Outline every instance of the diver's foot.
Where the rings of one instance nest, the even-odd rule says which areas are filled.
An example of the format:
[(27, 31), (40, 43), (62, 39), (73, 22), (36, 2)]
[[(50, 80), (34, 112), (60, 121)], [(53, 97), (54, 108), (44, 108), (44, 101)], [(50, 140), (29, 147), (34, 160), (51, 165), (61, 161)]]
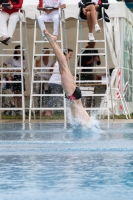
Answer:
[(57, 36), (54, 36), (47, 31), (49, 30), (45, 30), (43, 31), (45, 35), (49, 41), (56, 41), (57, 40)]

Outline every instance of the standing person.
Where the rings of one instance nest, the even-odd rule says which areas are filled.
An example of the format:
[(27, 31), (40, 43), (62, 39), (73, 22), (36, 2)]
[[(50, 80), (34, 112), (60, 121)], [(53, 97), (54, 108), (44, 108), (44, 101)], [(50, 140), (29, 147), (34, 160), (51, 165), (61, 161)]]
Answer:
[(59, 70), (61, 77), (61, 82), (64, 90), (66, 94), (66, 98), (70, 100), (71, 103), (70, 103), (72, 115), (73, 117), (76, 121), (77, 122), (82, 125), (88, 125), (90, 119), (88, 114), (84, 108), (81, 101), (81, 92), (79, 88), (76, 85), (74, 81), (74, 78), (71, 73), (68, 67), (66, 59), (56, 41), (57, 38), (50, 34), (49, 33), (46, 29), (45, 32), (44, 30), (45, 35), (49, 41), (54, 51), (59, 64)]
[(82, 54), (93, 54), (91, 55), (85, 56), (81, 56), (81, 63), (80, 62), (80, 58), (79, 60), (79, 64), (78, 62), (79, 66), (81, 64), (82, 68), (83, 67), (89, 67), (87, 68), (89, 69), (82, 69), (82, 72), (85, 72), (83, 73), (81, 73), (81, 80), (93, 80), (93, 74), (86, 74), (84, 73), (86, 72), (90, 72), (94, 70), (90, 69), (89, 68), (90, 67), (92, 67), (96, 65), (94, 64), (99, 65), (101, 64), (101, 61), (99, 55), (92, 55), (94, 54), (98, 54), (98, 50), (94, 49), (93, 51), (93, 49), (95, 46), (95, 42), (88, 42), (88, 46), (84, 47), (86, 48), (83, 52)]
[[(8, 0), (8, 1), (10, 4), (10, 6), (6, 8), (2, 7), (2, 4), (0, 4), (0, 9), (2, 9), (2, 12), (0, 14), (0, 24), (1, 22), (0, 29), (0, 37), (2, 37), (2, 40), (0, 42), (4, 44), (4, 45), (8, 45), (9, 40), (13, 37), (13, 34), (15, 30), (17, 22), (19, 21), (19, 14), (18, 12), (21, 7), (22, 9), (23, 0)], [(21, 12), (20, 11), (20, 15), (21, 19), (23, 17), (23, 13)], [(8, 22), (8, 27), (7, 24), (7, 20)]]
[[(16, 69), (12, 70), (15, 72), (14, 75), (13, 81), (15, 81), (15, 83), (13, 83), (13, 90), (14, 94), (22, 94), (22, 87), (21, 83), (17, 83), (17, 81), (21, 81), (21, 80), (23, 77), (24, 87), (24, 92), (25, 90), (25, 80), (23, 76), (22, 78), (21, 75), (21, 70), (17, 70), (17, 68), (21, 68), (22, 65), (23, 67), (23, 72), (25, 72), (26, 68), (26, 62), (24, 54), (24, 50), (23, 53), (23, 64), (21, 63), (21, 59), (20, 55), (16, 55), (19, 54), (21, 54), (21, 50), (20, 52), (21, 47), (22, 46), (18, 45), (16, 47), (15, 45), (14, 57), (9, 57), (4, 63), (5, 66), (9, 64), (14, 68)], [(15, 100), (18, 108), (19, 106), (21, 109), (22, 105), (22, 98), (21, 96), (17, 96), (16, 98), (15, 96)], [(21, 114), (21, 110), (20, 113), (18, 114)]]
[(60, 20), (59, 17), (59, 8), (63, 9), (66, 8), (66, 4), (65, 2), (67, 1), (63, 0), (43, 0), (43, 7), (45, 8), (39, 8), (39, 7), (38, 5), (38, 9), (44, 11), (38, 18), (38, 23), (42, 33), (42, 36), (44, 36), (43, 30), (47, 30), (46, 29), (44, 22), (46, 22), (50, 20), (54, 23), (53, 28), (53, 34), (54, 36), (58, 36), (59, 20)]
[[(42, 57), (41, 56), (39, 60), (36, 60), (36, 67), (41, 68), (37, 70), (37, 73), (35, 77), (36, 80), (44, 80), (48, 81), (51, 75), (50, 71), (51, 73), (53, 69), (52, 70), (53, 66), (53, 60), (49, 58), (50, 51), (49, 48), (43, 48), (42, 53), (44, 54)], [(35, 83), (35, 86), (34, 87), (35, 93), (42, 93), (41, 88), (41, 83)], [(49, 92), (49, 88), (48, 83), (44, 83), (43, 85), (42, 83), (42, 89), (44, 92), (48, 94)], [(38, 104), (39, 107), (39, 102), (37, 102), (35, 103)], [(47, 69), (48, 68), (50, 69)], [(38, 100), (38, 97), (37, 98)]]
[[(63, 94), (63, 89), (61, 81), (61, 77), (59, 69), (59, 64), (57, 60), (56, 62), (53, 69), (53, 73), (51, 77), (50, 76), (49, 84), (50, 90), (50, 94)], [(49, 99), (48, 104), (47, 102), (48, 107), (53, 107), (54, 103), (59, 104), (60, 102), (61, 106), (63, 104), (62, 97), (54, 97), (50, 96)], [(65, 50), (64, 49), (64, 53), (66, 60), (70, 60), (72, 56), (73, 50), (69, 48)], [(46, 116), (50, 116), (52, 115), (52, 111), (48, 110), (47, 110), (45, 114)]]
[[(7, 81), (4, 85), (3, 83), (2, 93), (5, 94), (10, 94), (8, 95), (10, 96), (6, 96), (2, 99), (4, 99), (3, 105), (4, 103), (3, 107), (7, 108), (5, 107), (10, 107), (14, 108), (15, 106), (14, 102), (14, 98), (12, 96), (9, 95), (11, 94), (13, 94), (12, 87), (13, 89), (13, 83), (10, 82), (9, 84), (8, 81), (13, 81), (12, 80), (12, 75), (8, 74), (5, 76), (6, 77), (2, 79), (5, 81)], [(13, 114), (14, 116), (15, 112), (13, 111), (6, 111), (4, 112), (6, 115), (10, 115)]]

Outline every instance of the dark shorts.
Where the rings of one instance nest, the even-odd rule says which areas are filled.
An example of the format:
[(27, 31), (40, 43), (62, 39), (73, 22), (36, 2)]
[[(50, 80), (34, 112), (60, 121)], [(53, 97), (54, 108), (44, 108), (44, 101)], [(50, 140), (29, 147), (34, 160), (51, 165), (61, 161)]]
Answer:
[[(13, 91), (21, 91), (22, 89), (21, 83), (17, 83), (17, 81), (21, 81), (21, 75), (14, 75), (14, 77), (13, 81), (16, 81), (16, 83), (13, 83)], [(25, 78), (23, 77), (24, 90), (25, 92)]]
[[(85, 16), (82, 10), (83, 9), (80, 9), (80, 12), (79, 17), (84, 20), (87, 20), (86, 15)], [(102, 18), (101, 17), (99, 12), (97, 11), (96, 11), (98, 15), (98, 19)]]
[(93, 74), (81, 74), (81, 80), (85, 80), (83, 81), (88, 80), (93, 80)]
[(67, 96), (65, 97), (69, 100), (76, 100), (81, 99), (82, 96), (81, 91), (77, 86), (74, 92), (71, 96)]

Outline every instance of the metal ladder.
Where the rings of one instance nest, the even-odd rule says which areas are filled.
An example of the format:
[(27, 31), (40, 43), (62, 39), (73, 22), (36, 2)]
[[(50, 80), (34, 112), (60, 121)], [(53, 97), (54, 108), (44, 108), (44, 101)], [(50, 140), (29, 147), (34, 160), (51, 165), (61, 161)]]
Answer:
[[(100, 48), (92, 48), (94, 49), (89, 48), (89, 50), (97, 50), (101, 52), (97, 54), (82, 54), (83, 50), (85, 50), (88, 48), (82, 48), (82, 44), (90, 42), (91, 41), (83, 39), (82, 32), (82, 27), (85, 22), (87, 26), (87, 21), (85, 20), (80, 19), (80, 16), (77, 21), (77, 27), (76, 44), (75, 63), (75, 78), (78, 73), (80, 78), (81, 70), (84, 69), (95, 69), (99, 71), (97, 72), (102, 74), (104, 73), (106, 77), (105, 80), (77, 80), (75, 79), (76, 82), (79, 87), (84, 85), (85, 84), (86, 86), (91, 88), (99, 85), (104, 84), (106, 88), (106, 91), (110, 90), (109, 89), (110, 78), (109, 73), (109, 69), (107, 60), (108, 60), (107, 44), (106, 37), (106, 28), (104, 19), (100, 20), (103, 24), (103, 39), (99, 40), (94, 40), (95, 43), (100, 43), (100, 47), (101, 45), (104, 47)], [(104, 66), (88, 67), (82, 67), (80, 62), (80, 66), (76, 66), (78, 65), (78, 59), (79, 57), (81, 62), (81, 55), (82, 56), (91, 56), (89, 55), (93, 56), (97, 55), (102, 56), (104, 56), (105, 64)], [(87, 92), (89, 93), (83, 91), (82, 96), (86, 98), (88, 97), (95, 98), (106, 97), (108, 103), (108, 92), (103, 93), (105, 94), (98, 94), (91, 92)], [(105, 109), (107, 112), (108, 118), (108, 122), (110, 117), (109, 114), (109, 105), (107, 102), (107, 107), (101, 108), (100, 106), (98, 107), (86, 107), (86, 110), (92, 112), (101, 111), (99, 110)], [(93, 71), (91, 72), (87, 72), (87, 74), (93, 74), (98, 73)], [(100, 70), (104, 70), (104, 72), (102, 71)], [(80, 69), (80, 73), (79, 71)]]
[[(3, 75), (7, 73), (6, 71), (4, 72), (3, 70), (10, 70), (13, 72), (8, 72), (13, 75), (15, 70), (15, 69), (13, 66), (4, 68), (3, 64), (6, 57), (12, 57), (15, 55), (12, 53), (5, 53), (8, 51), (15, 51), (15, 49), (13, 48), (5, 48), (5, 47), (2, 43), (1, 46), (1, 51), (0, 56), (1, 58), (0, 73), (1, 80), (0, 81), (1, 86), (0, 93), (0, 119), (2, 119), (2, 111), (6, 110), (7, 111), (22, 111), (22, 119), (24, 123), (25, 121), (25, 105), (24, 88), (23, 79), (22, 77), (25, 75), (30, 75), (30, 65), (29, 58), (28, 41), (27, 36), (26, 17), (25, 10), (21, 9), (18, 11), (19, 19), (19, 40), (13, 40), (9, 43), (20, 45), (21, 48), (17, 50), (20, 50), (20, 54), (17, 54), (17, 56), (20, 56), (21, 62), (21, 68), (17, 68), (17, 70), (20, 70), (21, 75), (21, 81), (4, 81), (4, 83), (12, 83), (10, 84), (17, 83), (21, 83), (22, 93), (20, 94), (13, 94), (15, 93), (9, 94), (2, 94), (2, 88), (3, 80), (2, 82), (3, 76)], [(17, 97), (21, 97), (22, 99), (22, 106), (21, 108), (16, 106), (17, 107), (2, 107), (2, 104), (3, 98), (7, 98), (5, 97), (13, 97), (11, 98)], [(23, 72), (23, 51), (25, 52), (27, 69), (27, 72)], [(22, 11), (23, 13), (23, 17), (21, 20), (20, 12)], [(23, 46), (24, 44), (25, 48), (23, 50)]]
[[(39, 11), (36, 11), (34, 26), (34, 33), (33, 50), (32, 65), (32, 69), (31, 88), (30, 100), (29, 115), (29, 122), (31, 122), (31, 115), (33, 112), (34, 119), (36, 118), (35, 111), (44, 111), (49, 110), (56, 111), (56, 110), (60, 111), (64, 111), (64, 127), (66, 127), (66, 101), (64, 97), (64, 93), (62, 94), (45, 94), (47, 93), (42, 94), (42, 91), (40, 93), (36, 94), (34, 94), (34, 88), (33, 88), (35, 83), (41, 83), (41, 90), (42, 90), (42, 85), (43, 83), (47, 83), (50, 81), (42, 80), (37, 81), (35, 78), (36, 70), (39, 68), (35, 66), (35, 57), (40, 56), (38, 57), (42, 57), (44, 54), (41, 53), (36, 53), (37, 46), (39, 43), (40, 47), (40, 52), (41, 52), (45, 44), (49, 45), (49, 42), (40, 36), (40, 40), (37, 39), (37, 12)], [(56, 41), (59, 43), (59, 44), (63, 52), (64, 47), (67, 48), (66, 32), (65, 15), (64, 10), (62, 9), (59, 10), (60, 19), (60, 23), (59, 27), (60, 31), (60, 39)], [(42, 97), (48, 97), (50, 96), (56, 96), (56, 97), (60, 96), (60, 97), (64, 98), (64, 103), (63, 107), (57, 107), (51, 108), (43, 107), (42, 104)], [(40, 97), (40, 107), (35, 107), (34, 102), (34, 98), (36, 97)], [(45, 54), (47, 56), (49, 56), (51, 57), (56, 55), (53, 53), (49, 53), (51, 54)], [(48, 23), (54, 23), (50, 21), (49, 22), (45, 22), (48, 26)], [(50, 67), (45, 67), (45, 69), (50, 69)], [(48, 50), (52, 51), (54, 50), (50, 49)], [(39, 69), (41, 72), (41, 67)], [(41, 113), (40, 115), (40, 120), (41, 118)]]

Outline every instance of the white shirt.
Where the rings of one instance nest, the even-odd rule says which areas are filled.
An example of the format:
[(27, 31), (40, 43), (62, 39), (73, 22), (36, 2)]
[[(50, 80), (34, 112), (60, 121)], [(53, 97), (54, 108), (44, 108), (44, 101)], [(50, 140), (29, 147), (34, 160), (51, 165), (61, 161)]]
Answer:
[[(49, 80), (49, 83), (53, 83), (61, 85), (61, 76), (59, 70), (59, 65), (57, 60), (56, 62), (53, 69), (53, 73)], [(57, 83), (57, 81), (58, 81), (58, 82)]]
[[(37, 72), (42, 72), (42, 73), (38, 73), (38, 76), (43, 78), (45, 80), (49, 80), (50, 76), (50, 74), (49, 73), (45, 73), (45, 72), (50, 72), (50, 69), (45, 69), (45, 67), (51, 67), (53, 63), (54, 62), (50, 59), (49, 58), (48, 63), (49, 64), (45, 65), (42, 58), (42, 64), (40, 65), (42, 65), (41, 69), (38, 69)], [(43, 72), (44, 72), (44, 73), (43, 73)]]
[[(7, 65), (10, 64), (12, 68), (21, 68), (21, 58), (20, 58), (17, 60), (16, 61), (13, 57), (9, 57), (4, 63)], [(23, 68), (26, 68), (26, 60), (23, 60)], [(17, 72), (15, 73), (13, 74), (15, 75), (21, 75), (21, 72)]]
[(58, 8), (60, 5), (65, 4), (66, 4), (66, 0), (43, 0), (43, 4), (45, 8), (47, 7)]
[(6, 78), (3, 78), (2, 81), (2, 89), (5, 89), (6, 87)]

